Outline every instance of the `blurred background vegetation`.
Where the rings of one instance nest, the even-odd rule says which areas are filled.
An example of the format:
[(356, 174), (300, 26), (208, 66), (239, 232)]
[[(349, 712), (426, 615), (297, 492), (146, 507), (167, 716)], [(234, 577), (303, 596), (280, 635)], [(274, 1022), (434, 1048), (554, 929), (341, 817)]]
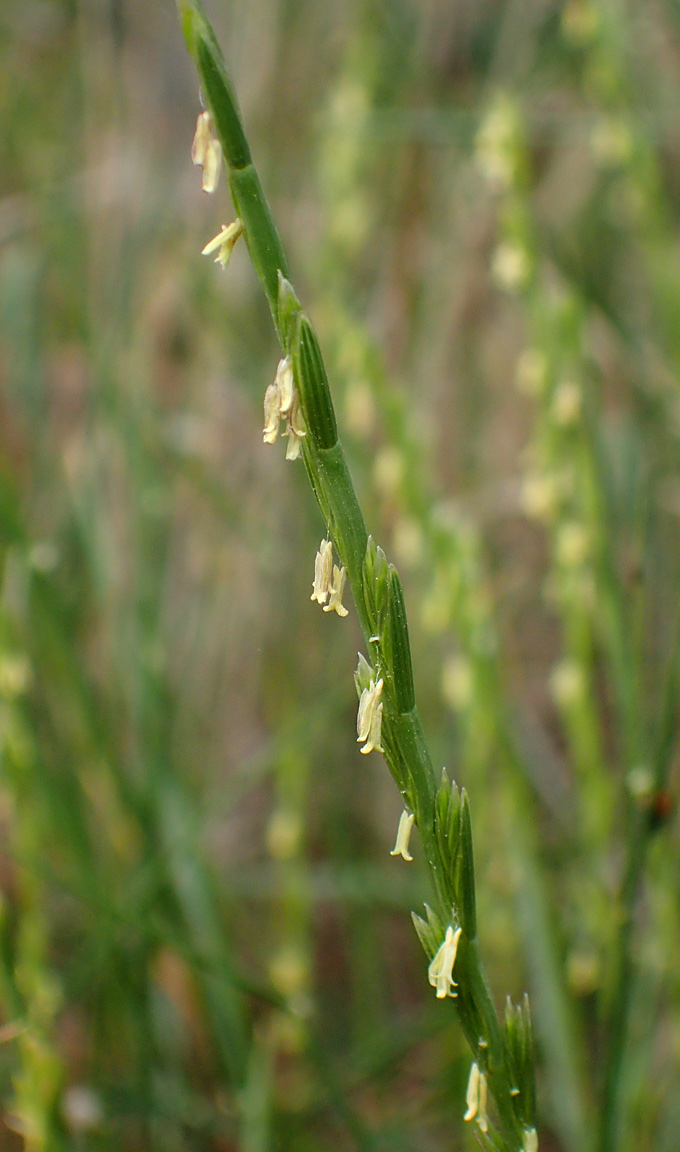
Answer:
[[(409, 913), (428, 897), (424, 869), (389, 857), (401, 805), (380, 757), (360, 757), (354, 737), (357, 621), (323, 617), (308, 598), (322, 525), (301, 469), (261, 443), (262, 398), (279, 359), (268, 313), (242, 244), (225, 275), (199, 252), (231, 214), (225, 182), (208, 198), (188, 157), (200, 96), (170, 0), (5, 0), (0, 9), (0, 1093), (2, 1149), (426, 1150), (476, 1147), (462, 1116), (469, 1063), (451, 1003), (435, 1003)], [(371, 530), (402, 570), (411, 622), (417, 691), (434, 758), (470, 791), (476, 840), (482, 944), (495, 994), (532, 995), (539, 1074), (542, 1150), (594, 1149), (603, 1110), (612, 1118), (603, 1149), (680, 1149), (680, 841), (672, 798), (677, 786), (680, 538), (680, 4), (673, 0), (215, 0), (208, 5), (233, 73), (256, 156), (302, 296), (326, 350), (345, 444)]]

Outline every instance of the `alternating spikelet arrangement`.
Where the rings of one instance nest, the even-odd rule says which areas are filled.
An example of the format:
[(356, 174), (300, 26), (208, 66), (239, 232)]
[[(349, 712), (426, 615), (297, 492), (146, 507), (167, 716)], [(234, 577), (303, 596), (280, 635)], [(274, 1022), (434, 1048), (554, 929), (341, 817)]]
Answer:
[(237, 218), (205, 247), (225, 268), (235, 243), (243, 235), (269, 303), (283, 353), (273, 381), (265, 390), (263, 441), (274, 445), (283, 420), (289, 461), (302, 458), (328, 531), (314, 559), (312, 598), (325, 612), (347, 617), (342, 594), (349, 583), (368, 653), (360, 656), (354, 679), (358, 696), (357, 739), (364, 755), (377, 750), (383, 754), (405, 803), (392, 854), (411, 862), (410, 839), (412, 828), (417, 827), (433, 882), (435, 909), (426, 906), (425, 917), (414, 916), (415, 926), (429, 962), (428, 977), (438, 999), (455, 998), (462, 1026), (473, 1055), (464, 1118), (475, 1124), (483, 1146), (513, 1152), (536, 1152), (535, 1096), (530, 1019), (527, 1000), (519, 1007), (509, 1005), (504, 1025), (499, 1022), (484, 976), (478, 951), (472, 830), (467, 796), (444, 773), (438, 778), (428, 753), (416, 705), (404, 595), (397, 571), (367, 532), (339, 439), (329, 383), (316, 334), (291, 285), (286, 258), (251, 156), (235, 97), (213, 32), (195, 0), (181, 0), (180, 9), (185, 36), (199, 73), (206, 110), (200, 113), (193, 152), (195, 162), (203, 165), (203, 188), (215, 190), (219, 165), (212, 142), (217, 138), (226, 163)]

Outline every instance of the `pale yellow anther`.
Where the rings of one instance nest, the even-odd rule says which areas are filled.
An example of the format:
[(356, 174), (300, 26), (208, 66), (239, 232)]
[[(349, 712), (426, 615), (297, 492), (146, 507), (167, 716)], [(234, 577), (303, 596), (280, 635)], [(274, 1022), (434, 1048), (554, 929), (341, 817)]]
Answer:
[(295, 387), (291, 360), (287, 357), (279, 361), (275, 381), (266, 389), (264, 403), (264, 414), (265, 424), (263, 432), (264, 443), (274, 443), (277, 438), (281, 417), (286, 420), (285, 433), (288, 439), (286, 459), (295, 461), (301, 454), (301, 439), (307, 436), (297, 391)]
[(357, 720), (357, 742), (366, 742), (361, 749), (362, 754), (366, 754), (373, 750), (382, 751), (380, 742), (383, 705), (380, 699), (383, 687), (383, 679), (378, 679), (377, 684), (371, 676), (368, 687), (363, 689), (360, 699)]
[(332, 553), (332, 544), (330, 540), (323, 540), (320, 545), (315, 558), (313, 589), (311, 600), (323, 605), (327, 600), (329, 592), (333, 566)]
[(215, 262), (220, 263), (223, 269), (227, 267), (234, 248), (243, 231), (243, 224), (238, 218), (229, 225), (223, 225), (221, 230), (202, 250), (202, 255), (208, 255), (217, 251)]
[(531, 1128), (524, 1131), (523, 1144), (522, 1152), (538, 1152), (538, 1136), (535, 1128)]
[(450, 924), (446, 929), (445, 939), (430, 963), (428, 970), (428, 978), (431, 985), (436, 988), (436, 998), (444, 998), (450, 995), (455, 996), (456, 983), (453, 979), (452, 973), (456, 958), (458, 943), (462, 932), (459, 926), (455, 931)]
[(194, 164), (202, 168), (202, 189), (209, 193), (214, 193), (218, 183), (221, 164), (221, 146), (214, 134), (210, 112), (204, 111), (197, 118), (196, 128), (191, 151), (191, 157)]
[(263, 442), (271, 444), (277, 440), (280, 419), (279, 410), (279, 390), (277, 385), (274, 383), (267, 387), (264, 399), (264, 417)]
[(476, 1118), (480, 1129), (485, 1134), (488, 1130), (487, 1101), (488, 1092), (486, 1076), (474, 1062), (471, 1067), (466, 1096), (467, 1111), (464, 1116), (464, 1121), (470, 1121)]
[(289, 357), (280, 360), (277, 368), (276, 381), (279, 391), (279, 410), (281, 416), (287, 416), (290, 412), (293, 405), (294, 397), (294, 379), (291, 361)]
[(487, 1096), (488, 1092), (487, 1085), (487, 1080), (485, 1074), (481, 1072), (480, 1076), (479, 1093), (479, 1100), (477, 1122), (482, 1132), (486, 1133), (488, 1129), (487, 1102)]
[(205, 110), (198, 115), (195, 130), (191, 151), (191, 158), (194, 165), (202, 166), (204, 161), (207, 146), (213, 135), (210, 113)]
[(389, 854), (392, 856), (402, 855), (403, 859), (410, 862), (413, 858), (409, 851), (409, 844), (411, 831), (415, 818), (414, 814), (404, 810), (401, 814), (398, 827), (395, 845)]
[(374, 750), (382, 752), (381, 737), (381, 731), (383, 708), (383, 704), (379, 703), (372, 714), (371, 723), (367, 741), (365, 745), (360, 750), (362, 754), (367, 754)]
[(466, 1101), (467, 1109), (464, 1115), (464, 1121), (470, 1121), (477, 1117), (479, 1097), (479, 1087), (480, 1071), (476, 1061), (471, 1065), (466, 1094)]
[(288, 440), (285, 459), (292, 461), (298, 459), (301, 454), (301, 445), (300, 438), (295, 433), (291, 425), (287, 426), (286, 433)]
[[(293, 387), (292, 398), (287, 415), (280, 406), (280, 413), (286, 416), (286, 433), (288, 440), (286, 455), (286, 460), (295, 460), (301, 455), (301, 441), (306, 435), (306, 430), (303, 419), (297, 391)], [(284, 400), (287, 404), (287, 399), (285, 395)]]
[(221, 166), (222, 153), (220, 144), (215, 138), (208, 143), (205, 158), (203, 165), (202, 186), (202, 190), (210, 194), (214, 193), (218, 184)]
[(346, 570), (344, 566), (339, 567), (334, 564), (332, 580), (329, 589), (330, 596), (328, 604), (324, 605), (324, 612), (334, 611), (341, 617), (347, 617), (348, 611), (342, 603), (342, 599), (346, 577)]

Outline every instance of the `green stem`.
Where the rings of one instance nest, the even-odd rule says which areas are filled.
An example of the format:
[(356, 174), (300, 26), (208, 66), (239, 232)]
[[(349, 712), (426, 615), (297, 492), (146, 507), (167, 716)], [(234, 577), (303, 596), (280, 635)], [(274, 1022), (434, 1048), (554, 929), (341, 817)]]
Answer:
[(179, 0), (185, 35), (199, 72), (207, 104), (230, 168), (231, 190), (253, 262), (269, 302), (284, 353), (292, 357), (307, 429), (301, 448), (307, 472), (328, 529), (347, 574), (362, 630), (377, 674), (383, 678), (385, 757), (397, 784), (414, 813), (433, 880), (442, 925), (457, 917), (463, 928), (455, 967), (461, 1022), (476, 1061), (483, 1068), (496, 1103), (499, 1126), (507, 1149), (522, 1152), (525, 1126), (512, 1093), (503, 1034), (482, 967), (475, 926), (472, 846), (466, 797), (461, 800), (462, 875), (459, 891), (465, 895), (452, 909), (452, 888), (435, 830), (435, 805), (438, 783), (412, 696), (410, 654), (403, 598), (396, 571), (369, 539), (339, 438), (325, 370), (314, 332), (288, 282), (285, 254), (250, 154), (236, 101), (217, 42), (196, 0)]

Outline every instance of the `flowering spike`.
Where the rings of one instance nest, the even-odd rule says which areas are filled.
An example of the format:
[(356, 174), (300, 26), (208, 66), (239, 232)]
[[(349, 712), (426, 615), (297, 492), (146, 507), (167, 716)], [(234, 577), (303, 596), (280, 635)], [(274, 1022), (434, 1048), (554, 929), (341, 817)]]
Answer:
[(208, 111), (203, 111), (198, 115), (191, 153), (193, 164), (202, 167), (202, 189), (209, 193), (214, 193), (218, 183), (221, 164), (221, 148), (219, 142), (214, 134), (211, 116)]
[(453, 978), (452, 973), (456, 958), (458, 943), (461, 933), (460, 926), (455, 931), (450, 924), (447, 928), (444, 940), (431, 962), (428, 969), (428, 978), (431, 985), (436, 988), (436, 998), (443, 998), (456, 994), (454, 990), (457, 986)]
[[(379, 638), (374, 654), (375, 668), (359, 687), (358, 739), (366, 742), (363, 753), (379, 745), (382, 710), (380, 673), (389, 678), (388, 739), (391, 767), (409, 806), (424, 814), (423, 832), (427, 832), (429, 864), (437, 881), (439, 867), (431, 835), (435, 779), (417, 718), (398, 695), (393, 672), (394, 638), (387, 618), (389, 605), (388, 566), (382, 555), (371, 584), (361, 566), (367, 535), (336, 428), (330, 391), (316, 337), (293, 295), (282, 283), (287, 274), (286, 258), (249, 151), (236, 102), (217, 43), (200, 10), (200, 0), (179, 0), (187, 38), (198, 68), (205, 97), (224, 148), (236, 210), (244, 222), (250, 253), (274, 316), (285, 353), (289, 352), (294, 362), (294, 376), (305, 424), (296, 423), (292, 406), (286, 416), (294, 433), (308, 432), (304, 454), (314, 492), (358, 588), (361, 574), (370, 588), (365, 591), (366, 604), (358, 604), (365, 635)], [(453, 995), (453, 973), (461, 930), (469, 928), (461, 912), (462, 925), (442, 923), (428, 915), (427, 923), (417, 919), (418, 932), (423, 934), (437, 997)], [(461, 958), (470, 969), (470, 986), (464, 997), (468, 1038), (488, 1034), (491, 1064), (501, 1057), (492, 1003), (485, 990), (477, 949), (472, 948)], [(533, 276), (533, 254), (516, 245), (505, 261), (505, 279), (520, 287)], [(278, 383), (267, 392), (264, 439), (275, 440), (282, 415), (282, 400)], [(480, 1085), (479, 1068), (475, 1110), (484, 1124), (486, 1080)], [(531, 1124), (530, 1118), (510, 1118), (508, 1125), (514, 1138)], [(505, 1100), (499, 1099), (500, 1120), (505, 1128)], [(457, 901), (441, 900), (443, 907), (457, 907)], [(363, 681), (367, 668), (360, 667), (357, 678)], [(299, 442), (289, 446), (299, 453)]]
[(398, 827), (395, 846), (390, 853), (391, 856), (401, 855), (405, 861), (411, 862), (413, 858), (409, 851), (409, 843), (411, 831), (415, 818), (414, 814), (404, 810), (401, 814)]
[(323, 605), (328, 597), (332, 572), (332, 544), (330, 540), (322, 540), (315, 558), (313, 589), (311, 600)]
[(346, 577), (346, 570), (344, 566), (339, 567), (334, 564), (332, 581), (329, 588), (330, 596), (329, 603), (323, 607), (324, 612), (334, 611), (341, 617), (347, 617), (348, 611), (342, 603), (342, 598)]
[(220, 263), (223, 269), (227, 267), (234, 248), (243, 231), (243, 224), (238, 218), (229, 225), (223, 225), (221, 230), (202, 250), (203, 255), (212, 254), (217, 249), (218, 253), (215, 259), (215, 263)]
[(357, 720), (357, 742), (366, 741), (360, 752), (366, 754), (373, 750), (383, 751), (380, 745), (382, 714), (383, 705), (380, 701), (383, 685), (383, 680), (379, 679), (376, 684), (372, 676), (368, 687), (363, 689), (360, 699)]

